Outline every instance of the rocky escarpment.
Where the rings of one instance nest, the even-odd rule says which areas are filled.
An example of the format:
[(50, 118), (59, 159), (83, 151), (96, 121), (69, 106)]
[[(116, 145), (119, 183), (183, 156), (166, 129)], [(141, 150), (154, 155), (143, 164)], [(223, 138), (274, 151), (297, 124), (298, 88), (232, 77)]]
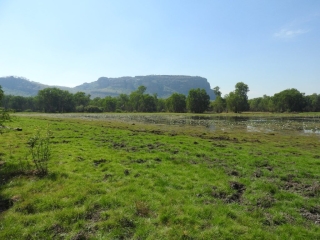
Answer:
[(94, 97), (97, 96), (102, 97), (107, 95), (114, 96), (118, 95), (122, 93), (129, 94), (137, 89), (140, 85), (144, 85), (147, 89), (147, 93), (153, 94), (155, 93), (161, 98), (165, 98), (169, 97), (174, 92), (181, 93), (187, 95), (190, 89), (197, 88), (202, 88), (206, 90), (211, 99), (215, 98), (213, 91), (210, 89), (210, 85), (206, 79), (201, 77), (195, 76), (169, 75), (151, 75), (147, 76), (123, 77), (118, 78), (114, 78), (100, 77), (97, 81), (90, 83), (85, 83), (81, 85), (74, 88), (74, 90), (79, 91), (83, 91), (89, 93)]

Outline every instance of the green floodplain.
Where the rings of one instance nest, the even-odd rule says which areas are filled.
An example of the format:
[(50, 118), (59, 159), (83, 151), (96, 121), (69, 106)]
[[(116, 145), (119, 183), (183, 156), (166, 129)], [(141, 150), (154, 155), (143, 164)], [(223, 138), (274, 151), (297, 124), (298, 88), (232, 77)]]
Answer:
[[(220, 114), (216, 115), (166, 114), (138, 114), (13, 114), (13, 121), (5, 124), (8, 128), (0, 136), (0, 239), (320, 239), (320, 113), (290, 114)], [(40, 128), (42, 134), (50, 130), (48, 173), (41, 175), (36, 169), (30, 153), (30, 141)]]

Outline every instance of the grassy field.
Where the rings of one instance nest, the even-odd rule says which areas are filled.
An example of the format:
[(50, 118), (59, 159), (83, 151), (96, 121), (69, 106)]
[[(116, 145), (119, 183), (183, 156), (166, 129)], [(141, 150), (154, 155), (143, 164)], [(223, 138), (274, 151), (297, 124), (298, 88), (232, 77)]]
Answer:
[[(30, 116), (20, 117), (7, 125), (13, 128), (18, 127), (23, 131), (10, 131), (0, 135), (0, 178), (1, 183), (0, 202), (0, 239), (320, 239), (320, 139), (318, 134), (303, 135), (273, 132), (269, 133), (241, 131), (208, 131), (203, 127), (154, 125), (139, 123), (130, 123), (99, 119), (95, 121), (80, 119), (70, 119)], [(51, 130), (53, 134), (50, 141), (52, 155), (49, 165), (49, 173), (45, 176), (38, 175), (31, 160), (27, 143), (35, 133), (37, 128)]]

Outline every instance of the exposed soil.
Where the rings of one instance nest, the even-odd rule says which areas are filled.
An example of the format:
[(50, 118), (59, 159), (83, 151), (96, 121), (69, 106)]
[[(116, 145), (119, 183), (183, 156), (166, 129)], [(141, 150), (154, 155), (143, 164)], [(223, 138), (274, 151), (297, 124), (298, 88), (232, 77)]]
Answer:
[(237, 191), (227, 198), (226, 201), (226, 202), (230, 203), (235, 202), (240, 202), (242, 197), (242, 195), (246, 189), (245, 185), (241, 183), (233, 181), (230, 182), (230, 187), (235, 190)]
[(318, 225), (320, 225), (320, 206), (315, 206), (317, 207), (314, 207), (308, 210), (304, 208), (303, 209), (302, 208), (300, 212), (303, 217), (313, 222)]
[(80, 232), (76, 234), (76, 235), (71, 238), (71, 240), (85, 240), (89, 239), (89, 237), (88, 233), (86, 233), (82, 231), (80, 231)]
[(257, 178), (259, 178), (263, 176), (263, 173), (261, 169), (257, 169), (254, 173), (253, 176)]
[(0, 213), (5, 211), (9, 209), (9, 208), (13, 206), (13, 203), (12, 199), (0, 199)]
[(141, 164), (146, 162), (146, 160), (140, 159), (136, 159), (138, 160), (134, 160), (134, 162), (139, 163)]
[(91, 221), (94, 222), (98, 222), (100, 219), (100, 211), (90, 211), (92, 212), (87, 212), (86, 215), (85, 219), (86, 217), (86, 219)]
[(264, 208), (269, 208), (273, 206), (276, 201), (275, 198), (271, 197), (273, 196), (268, 195), (263, 197), (262, 197), (257, 200), (257, 204), (255, 204), (259, 207)]
[(117, 143), (115, 142), (112, 144), (113, 148), (118, 149), (125, 148), (126, 146), (126, 144), (124, 143)]
[(105, 159), (101, 159), (97, 160), (93, 160), (95, 166), (97, 166), (103, 163), (106, 163), (108, 161)]
[(58, 224), (55, 224), (51, 227), (50, 231), (53, 232), (53, 236), (55, 239), (61, 234), (65, 232), (65, 230), (62, 226)]
[(286, 190), (298, 193), (308, 197), (316, 197), (320, 195), (320, 184), (319, 182), (315, 182), (312, 184), (305, 184), (301, 183), (291, 180), (284, 182), (283, 189)]
[(229, 183), (231, 188), (237, 192), (232, 193), (234, 194), (229, 195), (226, 192), (218, 190), (216, 189), (218, 188), (214, 187), (213, 188), (212, 196), (216, 198), (224, 200), (224, 202), (228, 203), (232, 203), (236, 202), (238, 203), (242, 201), (242, 196), (244, 192), (246, 189), (245, 185), (241, 183), (233, 181), (232, 181)]
[(238, 171), (234, 170), (231, 170), (226, 173), (230, 176), (240, 176), (240, 173)]

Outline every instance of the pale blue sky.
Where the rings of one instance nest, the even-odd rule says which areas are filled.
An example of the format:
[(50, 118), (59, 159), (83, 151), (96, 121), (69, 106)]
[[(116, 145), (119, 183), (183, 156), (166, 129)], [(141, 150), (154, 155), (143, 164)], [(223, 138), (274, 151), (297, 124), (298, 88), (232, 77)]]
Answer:
[(96, 81), (100, 76), (115, 77), (156, 74), (157, 75), (184, 75), (201, 76), (207, 78), (211, 87), (220, 86), (223, 95), (233, 90), (236, 83), (241, 81), (249, 85), (250, 90), (249, 94), (250, 98), (273, 94), (289, 88), (295, 88), (307, 94), (320, 93), (320, 0), (216, 0), (115, 0), (111, 1), (105, 0), (0, 0), (0, 76), (22, 76), (34, 81), (50, 85), (57, 85), (73, 87), (83, 83)]

